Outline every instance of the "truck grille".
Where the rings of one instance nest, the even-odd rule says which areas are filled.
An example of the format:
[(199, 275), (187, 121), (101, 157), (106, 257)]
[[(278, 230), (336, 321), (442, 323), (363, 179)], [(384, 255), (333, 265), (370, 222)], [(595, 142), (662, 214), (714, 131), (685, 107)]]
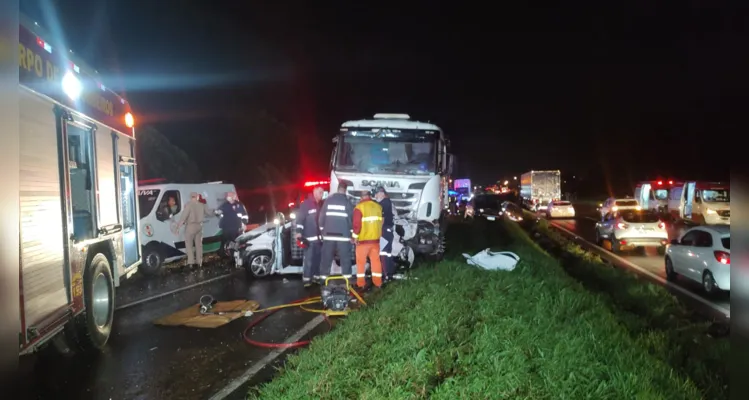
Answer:
[(721, 210), (717, 211), (717, 214), (722, 217), (730, 217), (730, 210)]

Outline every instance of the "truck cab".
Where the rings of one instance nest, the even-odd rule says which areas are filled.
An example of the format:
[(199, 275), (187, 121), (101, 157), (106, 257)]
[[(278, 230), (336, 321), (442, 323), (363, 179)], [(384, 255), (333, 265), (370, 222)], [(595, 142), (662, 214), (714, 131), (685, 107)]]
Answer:
[(344, 182), (348, 185), (348, 195), (353, 205), (359, 202), (359, 193), (363, 190), (371, 190), (379, 186), (386, 188), (400, 219), (409, 221), (411, 236), (404, 237), (415, 253), (440, 257), (444, 251), (444, 233), (449, 201), (449, 176), (453, 160), (449, 152), (449, 141), (438, 125), (412, 120), (405, 114), (376, 114), (373, 119), (350, 121), (343, 123), (334, 141), (335, 145), (331, 160), (330, 191), (336, 190), (339, 183)]

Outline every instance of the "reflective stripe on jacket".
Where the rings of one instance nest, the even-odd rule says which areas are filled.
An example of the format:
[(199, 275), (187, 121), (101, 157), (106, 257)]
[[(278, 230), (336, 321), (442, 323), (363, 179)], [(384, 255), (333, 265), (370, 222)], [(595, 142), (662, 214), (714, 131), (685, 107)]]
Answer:
[(302, 203), (296, 215), (295, 228), (295, 232), (299, 233), (308, 240), (317, 240), (317, 236), (319, 235), (318, 220), (318, 216), (321, 204), (317, 202), (311, 193)]
[(354, 208), (353, 231), (353, 237), (358, 239), (359, 243), (378, 243), (381, 236), (383, 223), (382, 208), (377, 202), (370, 200), (363, 200)]
[(352, 228), (353, 207), (347, 196), (341, 193), (334, 193), (326, 198), (322, 207), (318, 213), (319, 214), (318, 221), (320, 230), (324, 240), (337, 240), (336, 237), (346, 241), (350, 240)]

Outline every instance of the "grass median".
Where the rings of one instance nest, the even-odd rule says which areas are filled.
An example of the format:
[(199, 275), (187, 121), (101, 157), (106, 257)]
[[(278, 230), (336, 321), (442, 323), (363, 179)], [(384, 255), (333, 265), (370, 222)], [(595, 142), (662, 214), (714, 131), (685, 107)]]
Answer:
[(570, 276), (576, 279), (608, 308), (639, 346), (646, 349), (656, 358), (666, 363), (680, 373), (689, 377), (701, 390), (705, 398), (719, 399), (728, 398), (729, 377), (728, 360), (730, 349), (730, 340), (725, 322), (716, 324), (689, 310), (661, 285), (655, 284), (627, 270), (613, 268), (598, 256), (585, 250), (561, 233), (549, 227), (549, 223), (542, 219), (536, 223), (529, 217), (524, 227), (532, 235), (537, 232), (541, 235), (537, 241), (546, 250), (561, 260), (561, 264)]
[[(403, 281), (383, 292), (381, 297), (361, 311), (351, 314), (330, 333), (313, 341), (309, 348), (290, 358), (273, 381), (250, 392), (249, 398), (278, 399), (340, 399), (344, 398), (385, 399), (545, 398), (596, 399), (656, 398), (695, 399), (702, 397), (700, 390), (688, 377), (674, 372), (668, 364), (654, 356), (633, 338), (608, 307), (565, 273), (556, 260), (544, 252), (514, 223), (455, 223), (450, 228), (448, 242), (454, 251), (445, 261), (415, 270), (418, 280)], [(476, 251), (486, 247), (513, 251), (522, 258), (513, 272), (490, 272), (468, 266), (458, 253)]]

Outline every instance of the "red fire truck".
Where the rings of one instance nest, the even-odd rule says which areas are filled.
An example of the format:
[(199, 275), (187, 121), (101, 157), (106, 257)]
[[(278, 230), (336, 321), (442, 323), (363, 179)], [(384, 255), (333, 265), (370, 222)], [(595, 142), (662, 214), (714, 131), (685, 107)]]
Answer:
[(18, 90), (20, 117), (18, 136), (20, 148), (18, 169), (19, 183), (19, 261), (20, 279), (19, 354), (30, 353), (64, 330), (81, 347), (97, 349), (104, 347), (110, 335), (114, 311), (114, 292), (120, 281), (136, 271), (141, 261), (136, 193), (134, 118), (128, 102), (103, 84), (94, 70), (87, 67), (53, 37), (45, 34), (37, 24), (21, 16), (18, 45), (20, 86)]

